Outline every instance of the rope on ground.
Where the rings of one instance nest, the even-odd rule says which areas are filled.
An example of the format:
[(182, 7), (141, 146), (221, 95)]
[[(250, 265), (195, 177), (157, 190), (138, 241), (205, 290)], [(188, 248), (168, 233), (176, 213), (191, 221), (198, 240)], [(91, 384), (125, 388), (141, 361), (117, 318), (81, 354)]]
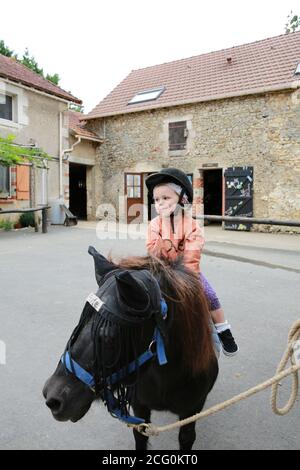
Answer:
[[(159, 433), (167, 431), (184, 426), (193, 422), (204, 418), (217, 412), (227, 408), (232, 405), (249, 397), (271, 386), (272, 386), (271, 402), (272, 410), (277, 414), (284, 415), (292, 408), (296, 400), (298, 391), (298, 371), (300, 368), (300, 364), (296, 365), (293, 356), (293, 346), (300, 336), (300, 320), (293, 324), (288, 337), (288, 346), (278, 367), (275, 376), (268, 380), (224, 402), (183, 420), (167, 425), (158, 427), (151, 423), (143, 423), (139, 425), (135, 425), (129, 426), (134, 428), (139, 432), (147, 437), (160, 435)], [(292, 392), (289, 400), (285, 407), (278, 409), (276, 403), (276, 398), (278, 386), (278, 382), (292, 373), (293, 375), (293, 383)], [(291, 359), (292, 366), (287, 369), (283, 370), (289, 359)]]
[[(277, 382), (272, 386), (271, 393), (271, 406), (274, 413), (278, 415), (284, 415), (288, 413), (294, 404), (296, 400), (297, 396), (299, 383), (297, 371), (293, 371), (293, 381), (291, 394), (289, 399), (286, 405), (282, 408), (278, 408), (277, 403), (277, 396), (279, 383)], [(288, 338), (288, 346), (278, 366), (276, 373), (277, 374), (281, 373), (284, 369), (289, 359), (291, 360), (292, 365), (295, 365), (294, 351), (293, 348), (296, 342), (300, 337), (300, 320), (293, 324), (289, 333)]]

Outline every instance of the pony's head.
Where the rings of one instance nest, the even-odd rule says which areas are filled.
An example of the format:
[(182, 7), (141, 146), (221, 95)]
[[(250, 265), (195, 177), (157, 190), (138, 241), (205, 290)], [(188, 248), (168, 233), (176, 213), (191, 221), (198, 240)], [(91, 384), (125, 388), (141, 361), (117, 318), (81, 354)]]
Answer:
[[(130, 395), (137, 376), (138, 365), (132, 374), (127, 369), (128, 365), (136, 361), (139, 354), (149, 346), (155, 326), (159, 321), (161, 306), (161, 295), (158, 283), (148, 270), (144, 269), (137, 270), (121, 268), (109, 261), (97, 252), (94, 248), (90, 246), (89, 253), (94, 257), (96, 280), (99, 287), (96, 295), (92, 294), (88, 297), (79, 322), (68, 342), (64, 353), (54, 373), (45, 384), (43, 391), (47, 406), (51, 409), (54, 418), (60, 421), (70, 420), (76, 422), (85, 415), (94, 399), (100, 397), (107, 401), (107, 390), (116, 390), (120, 403), (126, 408), (130, 402)], [(123, 376), (116, 379), (115, 374)]]

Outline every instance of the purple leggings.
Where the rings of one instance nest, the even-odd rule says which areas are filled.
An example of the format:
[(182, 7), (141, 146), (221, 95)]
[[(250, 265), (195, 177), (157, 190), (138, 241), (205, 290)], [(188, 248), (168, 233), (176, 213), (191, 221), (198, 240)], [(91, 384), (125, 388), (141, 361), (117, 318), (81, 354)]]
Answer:
[(216, 293), (205, 277), (201, 272), (199, 276), (200, 277), (200, 281), (202, 284), (203, 289), (209, 304), (210, 310), (211, 311), (217, 310), (217, 309), (221, 308), (221, 305)]

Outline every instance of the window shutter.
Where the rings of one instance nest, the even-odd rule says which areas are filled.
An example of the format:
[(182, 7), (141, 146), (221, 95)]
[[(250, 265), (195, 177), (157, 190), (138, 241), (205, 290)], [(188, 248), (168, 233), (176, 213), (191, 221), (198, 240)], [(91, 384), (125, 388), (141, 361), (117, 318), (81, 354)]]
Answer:
[(186, 147), (186, 142), (188, 134), (188, 130), (186, 126), (186, 121), (180, 121), (178, 122), (173, 122), (169, 123), (169, 149), (170, 151), (175, 150), (184, 150)]
[(31, 167), (27, 166), (18, 165), (17, 168), (17, 199), (20, 200), (29, 200), (30, 198), (30, 168)]

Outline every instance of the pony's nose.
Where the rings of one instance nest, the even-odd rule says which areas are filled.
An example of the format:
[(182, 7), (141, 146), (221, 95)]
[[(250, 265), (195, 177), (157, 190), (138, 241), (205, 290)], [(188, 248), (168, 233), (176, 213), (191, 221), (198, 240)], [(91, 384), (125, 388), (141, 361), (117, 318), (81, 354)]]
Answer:
[(51, 411), (55, 412), (59, 411), (62, 406), (62, 401), (56, 398), (50, 398), (46, 400), (46, 404), (50, 409)]

